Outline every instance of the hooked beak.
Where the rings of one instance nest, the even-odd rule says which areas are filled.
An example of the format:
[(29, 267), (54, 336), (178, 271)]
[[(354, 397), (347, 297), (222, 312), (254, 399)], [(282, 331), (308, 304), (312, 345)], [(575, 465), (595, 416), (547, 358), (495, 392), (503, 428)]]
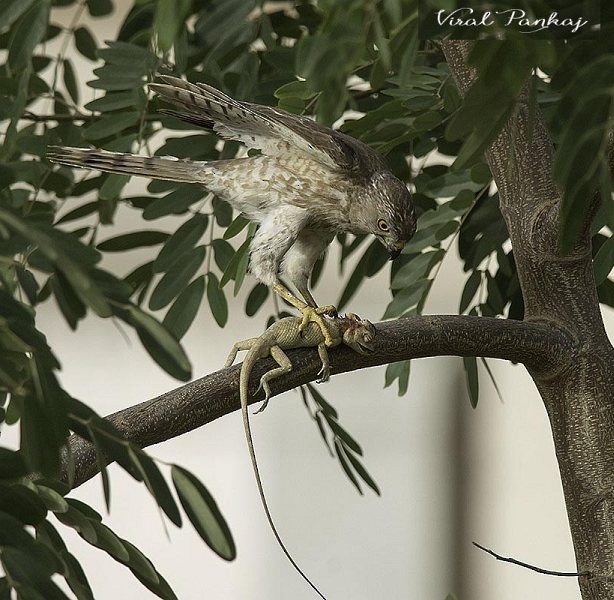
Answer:
[(398, 242), (393, 245), (387, 248), (389, 256), (389, 260), (393, 260), (397, 258), (401, 253), (404, 247), (404, 242)]

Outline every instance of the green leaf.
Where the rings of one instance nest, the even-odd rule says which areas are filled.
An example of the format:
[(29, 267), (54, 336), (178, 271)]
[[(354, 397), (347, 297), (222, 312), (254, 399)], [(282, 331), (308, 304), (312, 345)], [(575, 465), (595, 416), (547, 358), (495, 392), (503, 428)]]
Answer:
[(22, 522), (31, 525), (35, 525), (43, 520), (47, 513), (46, 507), (37, 494), (27, 487), (23, 485), (17, 484), (8, 485), (4, 484), (0, 484), (0, 511), (13, 515)]
[(360, 486), (360, 485), (348, 463), (346, 452), (341, 444), (338, 440), (334, 440), (334, 445), (337, 457), (343, 470), (352, 483), (356, 488), (360, 495), (364, 495)]
[(62, 62), (63, 66), (64, 83), (69, 94), (75, 104), (79, 104), (79, 92), (78, 85), (75, 73), (70, 60), (66, 59)]
[(463, 357), (463, 363), (467, 380), (467, 385), (471, 406), (476, 409), (479, 396), (479, 384), (477, 366), (477, 362), (475, 357)]
[[(24, 13), (13, 31), (9, 48), (8, 61), (10, 68), (14, 71), (24, 68), (30, 61), (34, 49), (42, 40), (45, 34), (47, 28), (50, 6), (49, 0), (35, 0), (31, 7)], [(16, 13), (9, 8), (13, 15)]]
[(26, 473), (26, 466), (19, 451), (14, 451), (0, 446), (0, 478), (4, 480), (16, 479), (22, 476)]
[(207, 193), (202, 187), (190, 184), (185, 184), (176, 187), (175, 190), (163, 197), (154, 200), (147, 206), (143, 212), (143, 218), (146, 220), (153, 220), (171, 214), (181, 214), (187, 212), (190, 206), (201, 199)]
[(177, 527), (181, 527), (181, 517), (179, 511), (166, 482), (160, 471), (151, 458), (141, 451), (130, 448), (129, 453), (134, 464), (141, 473), (143, 479), (148, 489), (160, 507), (168, 517)]
[(183, 291), (189, 282), (199, 269), (204, 261), (207, 249), (205, 246), (199, 246), (188, 253), (183, 257), (181, 261), (177, 261), (166, 273), (154, 289), (150, 298), (149, 307), (152, 310), (158, 310), (166, 306)]
[(134, 305), (127, 305), (126, 310), (134, 327), (136, 328), (142, 343), (148, 352), (157, 363), (172, 376), (183, 381), (191, 378), (191, 365), (184, 351), (174, 337), (163, 325)]
[(115, 112), (111, 115), (102, 116), (101, 118), (83, 129), (83, 133), (85, 138), (93, 141), (112, 136), (125, 130), (125, 129), (138, 123), (140, 119), (140, 113), (137, 111), (126, 111), (122, 112)]
[(222, 288), (232, 279), (236, 277), (239, 266), (243, 261), (245, 256), (249, 256), (249, 247), (251, 240), (249, 236), (242, 245), (236, 251), (225, 270), (221, 279), (220, 284)]
[(228, 526), (215, 501), (203, 484), (190, 472), (176, 465), (172, 465), (171, 474), (173, 482), (183, 508), (198, 534), (212, 550), (222, 558), (229, 561), (234, 560), (236, 553), (235, 544)]
[(214, 214), (216, 221), (220, 227), (228, 227), (232, 222), (232, 217), (233, 211), (231, 206), (228, 202), (215, 198), (212, 204)]
[(96, 246), (98, 250), (105, 252), (121, 252), (137, 248), (153, 246), (163, 243), (169, 238), (169, 234), (161, 231), (145, 230), (120, 235), (103, 241)]
[(154, 26), (154, 30), (157, 36), (158, 45), (163, 52), (169, 51), (178, 35), (185, 19), (190, 12), (192, 3), (191, 0), (158, 0), (156, 7)]
[(237, 235), (247, 226), (249, 225), (250, 221), (243, 216), (244, 215), (239, 214), (226, 229), (223, 236), (223, 239), (228, 240)]
[(125, 108), (133, 108), (140, 104), (140, 96), (136, 90), (128, 90), (130, 91), (110, 92), (101, 97), (86, 104), (85, 108), (91, 111), (109, 112)]
[(254, 316), (261, 307), (268, 297), (269, 293), (269, 288), (261, 283), (257, 283), (251, 291), (246, 301), (245, 311), (248, 317)]
[(367, 485), (379, 496), (381, 495), (379, 488), (364, 466), (356, 457), (353, 453), (347, 452), (346, 454), (350, 462), (354, 468), (356, 472)]
[(212, 241), (213, 252), (216, 264), (223, 273), (228, 266), (233, 257), (235, 252), (233, 247), (224, 239), (216, 239)]
[(362, 450), (360, 446), (352, 436), (339, 424), (337, 420), (330, 417), (325, 413), (324, 413), (328, 424), (335, 435), (342, 443), (354, 452), (362, 456)]
[(185, 335), (195, 318), (198, 312), (205, 290), (205, 276), (201, 275), (186, 287), (177, 298), (165, 316), (163, 323), (178, 341)]
[(74, 33), (75, 43), (77, 49), (82, 55), (91, 60), (94, 61), (98, 60), (97, 53), (97, 45), (91, 33), (87, 28), (82, 26), (77, 28)]
[(160, 273), (165, 272), (179, 259), (185, 260), (185, 255), (193, 249), (200, 240), (207, 228), (208, 222), (208, 216), (201, 214), (197, 214), (183, 224), (169, 237), (160, 251), (153, 265), (154, 272)]
[(482, 272), (478, 270), (473, 270), (466, 282), (461, 297), (459, 309), (459, 313), (463, 313), (468, 307), (471, 301), (474, 297), (479, 287), (482, 280)]
[(207, 275), (207, 296), (212, 313), (217, 323), (220, 327), (224, 327), (228, 318), (228, 305), (223, 291), (220, 286), (220, 282), (215, 274), (210, 271)]
[(2, 28), (7, 29), (38, 0), (4, 0), (0, 5), (0, 23), (2, 23)]
[(105, 16), (113, 12), (113, 4), (111, 0), (86, 0), (86, 4), (89, 12), (92, 17), (100, 17)]
[(611, 235), (601, 246), (594, 258), (593, 263), (595, 282), (597, 286), (601, 285), (606, 279), (614, 266), (614, 235)]
[(398, 380), (398, 396), (402, 396), (406, 394), (408, 387), (409, 377), (410, 373), (411, 361), (410, 360), (391, 363), (387, 366), (385, 376), (385, 387), (389, 387), (396, 380)]

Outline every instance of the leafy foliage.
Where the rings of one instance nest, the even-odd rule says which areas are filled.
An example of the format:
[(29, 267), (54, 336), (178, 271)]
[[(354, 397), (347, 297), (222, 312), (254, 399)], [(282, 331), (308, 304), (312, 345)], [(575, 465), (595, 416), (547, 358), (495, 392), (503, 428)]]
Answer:
[[(224, 559), (231, 560), (236, 551), (227, 525), (205, 486), (180, 467), (172, 467), (172, 480), (179, 504), (156, 463), (59, 384), (59, 362), (37, 325), (37, 308), (52, 298), (72, 330), (88, 315), (117, 319), (136, 331), (144, 348), (162, 369), (182, 381), (191, 378), (190, 362), (180, 343), (205, 299), (218, 326), (228, 323), (228, 294), (238, 295), (247, 280), (248, 248), (255, 227), (200, 187), (152, 181), (145, 197), (125, 194), (128, 176), (81, 172), (53, 165), (44, 159), (48, 145), (87, 146), (203, 160), (233, 158), (240, 148), (159, 112), (159, 100), (149, 98), (145, 85), (159, 74), (172, 74), (215, 86), (235, 97), (309, 115), (328, 125), (341, 119), (340, 129), (384, 153), (395, 174), (411, 186), (419, 215), (418, 232), (389, 271), (391, 299), (382, 316), (401, 319), (422, 312), (443, 260), (451, 250), (458, 251), (467, 274), (458, 312), (521, 319), (525, 308), (496, 189), (482, 154), (521, 101), (542, 112), (555, 138), (554, 176), (563, 193), (561, 249), (569, 252), (588, 221), (591, 197), (599, 193), (603, 204), (594, 229), (595, 274), (601, 301), (614, 307), (611, 177), (606, 152), (612, 145), (612, 25), (604, 23), (598, 39), (483, 41), (474, 46), (469, 61), (480, 77), (462, 102), (438, 44), (418, 39), (417, 0), (296, 1), (293, 5), (246, 0), (140, 0), (131, 7), (114, 40), (103, 43), (81, 17), (105, 18), (118, 8), (115, 0), (6, 0), (0, 5), (0, 122), (0, 416), (3, 424), (20, 426), (20, 449), (0, 448), (0, 557), (6, 576), (0, 583), (4, 597), (12, 587), (22, 597), (66, 598), (51, 576), (59, 573), (77, 598), (93, 598), (88, 579), (49, 518), (74, 529), (88, 542), (111, 555), (160, 598), (175, 598), (171, 589), (146, 556), (111, 531), (93, 509), (69, 497), (70, 461), (59, 452), (71, 431), (91, 440), (96, 448), (107, 507), (112, 502), (106, 460), (115, 461), (146, 488), (173, 524), (180, 525), (182, 510), (207, 544)], [(303, 396), (325, 442), (359, 492), (362, 482), (379, 494), (377, 486), (362, 464), (360, 446), (340, 424), (334, 408), (310, 385)], [(342, 285), (338, 306), (346, 306), (364, 283), (388, 267), (382, 246), (361, 236), (340, 235)], [(125, 277), (101, 267), (104, 255), (145, 248), (151, 253)], [(249, 316), (259, 314), (270, 298), (267, 288), (251, 283), (244, 309)], [(118, 211), (136, 211), (143, 219), (142, 227), (122, 235), (112, 230)], [(400, 395), (407, 391), (411, 365), (407, 362), (388, 366), (385, 384), (397, 383)], [(471, 402), (478, 400), (478, 362), (464, 359)], [(90, 62), (94, 72), (85, 89), (79, 83), (73, 51)], [(59, 26), (59, 9), (72, 9), (69, 27)], [(315, 285), (324, 263), (320, 260), (312, 278)], [(173, 215), (176, 228), (167, 232), (167, 217)]]

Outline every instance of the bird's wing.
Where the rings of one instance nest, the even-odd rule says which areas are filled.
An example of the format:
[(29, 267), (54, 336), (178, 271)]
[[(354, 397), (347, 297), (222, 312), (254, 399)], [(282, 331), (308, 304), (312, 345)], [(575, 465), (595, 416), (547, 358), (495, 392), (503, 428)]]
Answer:
[[(333, 170), (352, 171), (360, 169), (362, 160), (357, 148), (363, 144), (316, 123), (310, 119), (292, 114), (270, 107), (237, 101), (216, 89), (203, 83), (192, 84), (176, 77), (162, 76), (163, 84), (149, 84), (150, 88), (163, 99), (187, 109), (187, 114), (172, 112), (174, 116), (194, 124), (212, 129), (222, 137), (240, 141), (250, 148), (256, 148), (270, 156), (287, 156), (288, 150), (301, 153)], [(366, 146), (361, 149), (363, 154), (375, 154)]]

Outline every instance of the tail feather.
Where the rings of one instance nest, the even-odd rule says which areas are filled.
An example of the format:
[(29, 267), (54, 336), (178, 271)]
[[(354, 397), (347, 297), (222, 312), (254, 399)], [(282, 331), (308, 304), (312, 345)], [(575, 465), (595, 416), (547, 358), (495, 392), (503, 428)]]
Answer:
[(206, 162), (181, 160), (171, 157), (147, 157), (130, 154), (80, 148), (51, 146), (46, 157), (52, 162), (80, 168), (85, 168), (107, 172), (141, 176), (178, 182), (201, 183), (206, 183), (205, 170), (206, 172)]

